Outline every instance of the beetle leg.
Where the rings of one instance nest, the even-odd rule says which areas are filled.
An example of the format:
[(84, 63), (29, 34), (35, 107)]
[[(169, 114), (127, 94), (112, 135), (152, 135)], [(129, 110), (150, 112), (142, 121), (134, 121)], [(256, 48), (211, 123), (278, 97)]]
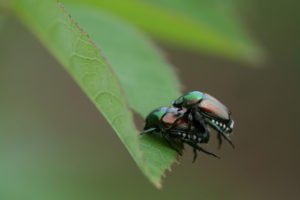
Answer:
[(220, 135), (233, 147), (231, 148), (235, 148), (235, 146), (229, 137), (224, 134), (223, 132), (219, 132)]
[(139, 134), (141, 135), (153, 133), (156, 131), (156, 128), (150, 128), (146, 130), (145, 130)]
[(193, 148), (193, 152), (194, 154), (192, 163), (193, 161), (193, 164), (196, 160), (197, 156), (197, 149), (195, 148)]
[(220, 133), (218, 134), (217, 135), (218, 145), (218, 149), (220, 149), (222, 144), (222, 138)]
[(215, 154), (208, 151), (199, 146), (195, 143), (188, 141), (185, 142), (190, 145), (194, 148), (197, 149), (197, 150), (212, 156), (217, 158), (221, 158), (219, 156), (215, 155)]
[(181, 156), (182, 156), (182, 153), (176, 146), (173, 142), (173, 141), (166, 133), (162, 133), (162, 135), (167, 142), (169, 146), (173, 149)]
[(194, 113), (194, 121), (198, 129), (204, 134), (209, 135), (209, 132), (205, 123), (203, 116), (196, 110), (192, 113)]
[(233, 147), (231, 148), (235, 148), (235, 146), (229, 137), (219, 128), (217, 128), (218, 136), (217, 137), (219, 141), (219, 145), (221, 143), (222, 145), (222, 141), (221, 137), (222, 137)]
[(204, 131), (207, 132), (208, 132), (206, 127), (205, 124), (203, 116), (197, 111), (195, 111), (194, 114), (195, 122), (200, 125), (201, 125), (202, 128), (203, 126)]

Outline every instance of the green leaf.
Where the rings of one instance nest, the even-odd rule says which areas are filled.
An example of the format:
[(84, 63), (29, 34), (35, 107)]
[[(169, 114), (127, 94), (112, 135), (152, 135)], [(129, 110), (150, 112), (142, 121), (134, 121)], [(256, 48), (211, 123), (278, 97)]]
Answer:
[[(72, 12), (76, 17), (91, 33), (92, 38), (71, 16), (61, 4), (48, 0), (12, 0), (10, 6), (16, 14), (32, 31), (61, 63), (105, 117), (126, 147), (133, 158), (143, 172), (157, 187), (161, 187), (161, 177), (175, 160), (176, 153), (159, 140), (151, 137), (145, 137), (139, 138), (138, 131), (134, 125), (132, 113), (127, 105), (126, 98), (127, 97), (131, 107), (143, 115), (155, 106), (165, 104), (179, 94), (178, 83), (171, 70), (162, 57), (152, 44), (135, 30), (115, 19), (111, 19), (109, 15), (86, 8), (71, 8)], [(119, 81), (124, 86), (125, 94), (123, 93)], [(97, 46), (102, 47), (102, 54)], [(103, 55), (107, 55), (107, 60)], [(151, 96), (147, 96), (148, 91)]]
[(66, 7), (73, 17), (89, 34), (95, 43), (102, 48), (106, 57), (119, 78), (129, 102), (129, 105), (140, 114), (145, 117), (153, 108), (164, 105), (168, 105), (174, 99), (179, 96), (179, 83), (174, 72), (172, 71), (171, 66), (168, 65), (161, 54), (148, 39), (147, 39), (137, 30), (122, 21), (118, 18), (100, 10), (96, 10), (90, 7), (82, 6), (73, 6), (66, 3)]
[(231, 59), (240, 60), (251, 62), (259, 62), (262, 57), (262, 51), (254, 41), (249, 37), (241, 23), (239, 21), (232, 2), (228, 1), (224, 2), (219, 0), (210, 1), (198, 0), (200, 1), (188, 0), (124, 0), (120, 1), (116, 0), (63, 0), (65, 2), (69, 2), (83, 4), (101, 8), (120, 16), (146, 31), (150, 33), (155, 37), (163, 41), (181, 46), (186, 48), (203, 51), (224, 56)]

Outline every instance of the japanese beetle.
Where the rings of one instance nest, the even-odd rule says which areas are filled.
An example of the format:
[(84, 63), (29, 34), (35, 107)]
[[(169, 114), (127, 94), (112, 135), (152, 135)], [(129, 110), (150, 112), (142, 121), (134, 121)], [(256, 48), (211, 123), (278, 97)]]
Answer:
[(193, 148), (194, 155), (193, 162), (197, 159), (197, 150), (205, 153), (215, 157), (219, 157), (214, 154), (207, 151), (197, 144), (203, 143), (207, 143), (209, 140), (209, 134), (205, 134), (201, 133), (199, 129), (193, 125), (189, 125), (188, 120), (184, 118), (186, 110), (173, 107), (159, 107), (151, 112), (146, 118), (146, 122), (145, 125), (144, 130), (141, 134), (146, 134), (159, 133), (166, 140), (170, 147), (176, 151), (180, 155), (182, 155), (181, 151), (176, 146), (176, 142), (185, 143), (189, 145)]
[(233, 131), (234, 122), (231, 117), (231, 114), (227, 107), (215, 98), (208, 94), (197, 91), (192, 91), (180, 97), (172, 102), (173, 106), (182, 109), (187, 109), (186, 114), (189, 120), (189, 124), (193, 124), (196, 126), (204, 128), (206, 133), (208, 131), (205, 125), (208, 125), (217, 131), (218, 133), (217, 137), (219, 142), (219, 147), (221, 146), (222, 140), (221, 136), (231, 144), (234, 149), (234, 146), (229, 137), (229, 134)]

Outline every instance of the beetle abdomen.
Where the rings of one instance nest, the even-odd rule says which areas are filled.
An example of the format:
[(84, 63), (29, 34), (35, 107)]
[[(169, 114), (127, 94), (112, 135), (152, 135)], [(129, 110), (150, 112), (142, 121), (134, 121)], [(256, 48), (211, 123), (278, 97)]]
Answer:
[(189, 141), (199, 143), (203, 143), (203, 138), (196, 134), (190, 133), (189, 133), (185, 130), (177, 130), (175, 131), (171, 131), (172, 137), (177, 138), (184, 141)]

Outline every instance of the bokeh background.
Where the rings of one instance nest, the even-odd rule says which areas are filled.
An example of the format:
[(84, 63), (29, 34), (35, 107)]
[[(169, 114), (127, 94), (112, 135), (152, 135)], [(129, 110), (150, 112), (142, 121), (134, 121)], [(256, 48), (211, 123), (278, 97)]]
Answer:
[[(184, 91), (197, 90), (206, 91), (220, 99), (232, 110), (236, 125), (233, 139), (236, 146), (235, 151), (225, 144), (219, 153), (214, 140), (208, 148), (222, 156), (220, 161), (201, 154), (196, 163), (192, 164), (192, 152), (187, 148), (184, 157), (180, 157), (180, 164), (173, 166), (172, 172), (167, 174), (162, 191), (154, 188), (139, 170), (112, 129), (70, 77), (31, 33), (12, 16), (6, 16), (6, 20), (0, 20), (1, 29), (0, 34), (0, 199), (4, 200), (101, 199), (173, 199), (224, 199), (252, 199), (298, 199), (300, 195), (300, 135), (299, 131), (300, 99), (299, 87), (300, 81), (299, 13), (291, 0), (283, 2), (254, 0), (250, 2), (243, 1), (240, 5), (240, 15), (248, 29), (266, 51), (265, 63), (255, 67), (245, 64), (230, 61), (210, 55), (190, 52), (158, 43), (173, 65), (184, 87)], [(138, 120), (139, 129), (143, 126)]]

